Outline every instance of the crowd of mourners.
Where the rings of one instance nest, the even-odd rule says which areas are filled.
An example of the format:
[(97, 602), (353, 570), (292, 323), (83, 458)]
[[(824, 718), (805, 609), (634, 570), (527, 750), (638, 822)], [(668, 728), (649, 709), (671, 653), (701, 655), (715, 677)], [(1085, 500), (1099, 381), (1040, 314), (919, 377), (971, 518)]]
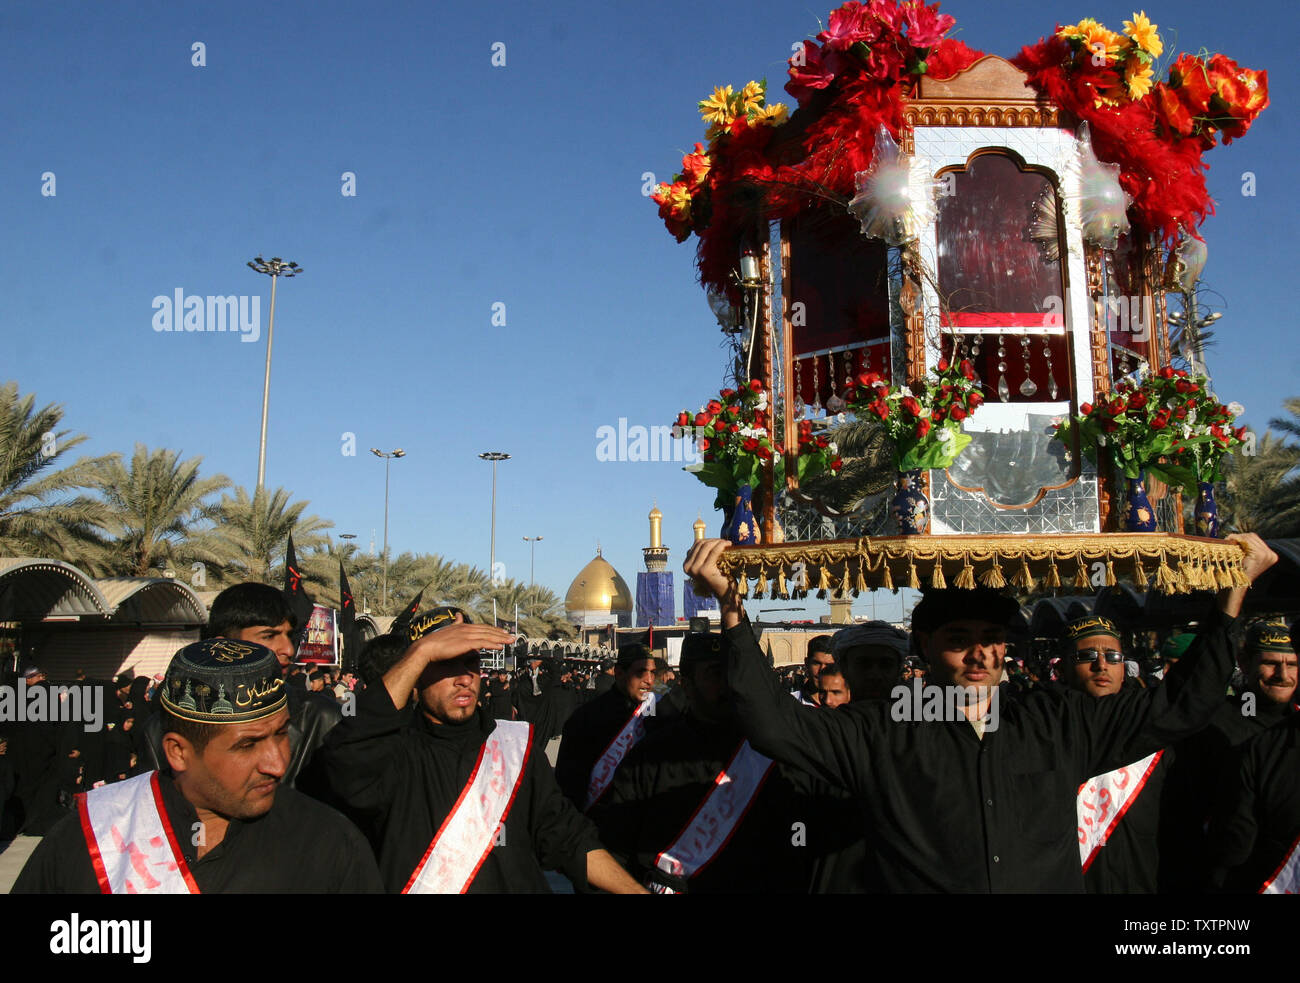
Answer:
[[(562, 872), (578, 891), (731, 892), (1089, 891), (1111, 893), (1296, 890), (1300, 831), (1300, 742), (1296, 653), (1284, 619), (1241, 617), (1244, 587), (1209, 595), (1196, 622), (1158, 636), (1113, 622), (1081, 601), (1055, 639), (1027, 638), (1017, 601), (989, 589), (925, 591), (907, 631), (885, 622), (856, 623), (810, 638), (802, 666), (773, 668), (716, 560), (720, 542), (693, 549), (686, 572), (720, 599), (721, 631), (686, 635), (675, 666), (642, 645), (627, 645), (605, 663), (529, 658), (513, 669), (495, 668), (513, 637), (447, 606), (423, 611), (363, 646), (354, 672), (294, 663), (297, 625), (282, 593), (256, 583), (231, 588), (215, 600), (205, 640), (183, 648), (159, 677), (66, 682), (103, 687), (103, 727), (45, 721), (0, 724), (0, 835), (45, 835), (14, 889), (20, 891), (131, 890), (168, 882), (141, 869), (184, 869), (177, 890), (543, 891), (547, 869)], [(217, 830), (219, 844), (136, 837), (120, 828), (127, 804), (157, 802), (157, 822)], [(310, 844), (313, 823), (341, 857), (332, 880), (313, 880), (290, 861)], [(1272, 562), (1263, 541), (1250, 537), (1252, 579)], [(111, 836), (134, 861), (117, 868), (101, 839)], [(21, 675), (27, 688), (53, 685), (31, 665)], [(554, 771), (544, 752), (558, 738)]]

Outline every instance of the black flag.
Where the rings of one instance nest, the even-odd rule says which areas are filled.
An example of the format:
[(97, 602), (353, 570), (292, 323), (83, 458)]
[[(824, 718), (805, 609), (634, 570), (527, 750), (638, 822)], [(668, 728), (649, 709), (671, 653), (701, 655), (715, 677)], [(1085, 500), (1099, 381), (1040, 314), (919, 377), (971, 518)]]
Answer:
[(356, 624), (355, 603), (343, 564), (340, 559), (340, 611), (339, 628), (343, 642), (342, 663), (345, 668), (351, 669), (356, 666), (357, 658), (361, 646), (360, 633)]
[(411, 620), (418, 611), (422, 598), (423, 590), (421, 590), (405, 609), (394, 620), (389, 630), (391, 634), (405, 634), (409, 627)]
[(298, 564), (291, 535), (289, 535), (285, 564), (285, 584), (283, 590), (295, 619), (297, 631), (301, 632), (305, 629), (314, 609), (314, 603), (306, 593), (301, 570)]

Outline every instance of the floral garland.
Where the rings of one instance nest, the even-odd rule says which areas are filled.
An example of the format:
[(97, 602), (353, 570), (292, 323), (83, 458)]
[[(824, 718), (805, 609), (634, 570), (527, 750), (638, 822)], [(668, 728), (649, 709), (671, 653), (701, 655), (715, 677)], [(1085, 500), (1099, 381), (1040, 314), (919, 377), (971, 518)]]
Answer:
[(1220, 132), (1225, 144), (1243, 136), (1268, 103), (1267, 72), (1244, 69), (1222, 54), (1202, 55), (1180, 54), (1169, 68), (1166, 81), (1155, 81), (1154, 61), (1163, 53), (1163, 43), (1154, 25), (1142, 11), (1118, 35), (1091, 18), (1061, 28), (1051, 37), (1026, 48), (1011, 62), (1027, 74), (1029, 84), (1050, 101), (1090, 124), (1094, 150), (1100, 159), (1120, 165), (1120, 183), (1133, 200), (1132, 209), (1142, 227), (1160, 233), (1167, 244), (1173, 244), (1184, 230), (1194, 232), (1214, 208), (1205, 181), (1204, 152), (1215, 146)]
[[(826, 28), (790, 56), (786, 89), (800, 107), (791, 115), (782, 104), (768, 105), (766, 83), (752, 81), (738, 92), (722, 87), (700, 103), (708, 143), (696, 143), (673, 182), (659, 185), (652, 196), (669, 231), (681, 242), (693, 233), (699, 238), (697, 259), (701, 282), (741, 301), (732, 275), (739, 249), (759, 223), (793, 216), (814, 200), (846, 203), (854, 195), (854, 175), (870, 167), (877, 128), (883, 125), (896, 139), (903, 124), (903, 108), (921, 75), (947, 79), (972, 65), (983, 54), (946, 35), (955, 20), (920, 0), (848, 2), (830, 14)], [(1013, 58), (1035, 91), (1090, 125), (1098, 158), (1121, 165), (1120, 179), (1139, 224), (1171, 243), (1185, 230), (1193, 232), (1214, 208), (1205, 184), (1203, 154), (1222, 135), (1225, 143), (1243, 135), (1268, 102), (1266, 72), (1245, 70), (1224, 55), (1180, 55), (1169, 68), (1167, 81), (1155, 81), (1155, 63), (1164, 51), (1156, 26), (1141, 12), (1118, 35), (1090, 18), (1064, 28)]]
[(908, 386), (888, 385), (877, 373), (862, 373), (853, 385), (846, 388), (843, 399), (861, 420), (873, 415), (879, 419), (893, 446), (895, 467), (900, 472), (918, 469), (947, 468), (973, 439), (963, 431), (962, 422), (984, 402), (969, 359), (954, 365), (941, 359), (934, 379), (923, 379), (916, 394)]
[[(760, 489), (763, 468), (770, 462), (774, 470), (777, 488), (784, 482), (787, 461), (776, 449), (767, 394), (761, 382), (754, 380), (739, 391), (725, 388), (693, 416), (685, 409), (679, 413), (672, 431), (674, 437), (697, 439), (703, 462), (686, 467), (705, 485), (718, 489), (715, 508), (729, 506), (741, 487), (747, 485), (756, 490)], [(814, 435), (811, 420), (799, 422), (795, 472), (801, 482), (827, 471), (838, 473), (842, 466), (836, 445), (823, 435)]]
[(726, 86), (699, 103), (709, 145), (697, 143), (673, 182), (658, 185), (652, 196), (669, 231), (681, 242), (694, 233), (699, 237), (698, 260), (701, 282), (740, 300), (731, 273), (736, 264), (737, 244), (758, 222), (795, 216), (811, 200), (829, 199), (845, 203), (855, 194), (854, 175), (870, 166), (877, 127), (883, 124), (896, 137), (902, 127), (904, 98), (922, 74), (948, 78), (972, 64), (982, 54), (944, 36), (955, 20), (918, 0), (872, 0), (868, 3), (850, 2), (829, 14), (828, 27), (790, 56), (786, 91), (799, 102), (800, 109), (790, 116), (784, 104), (767, 105), (765, 82), (750, 82), (738, 94)]
[(1165, 367), (1155, 374), (1149, 374), (1137, 385), (1130, 379), (1120, 380), (1114, 393), (1095, 404), (1083, 403), (1079, 417), (1063, 419), (1058, 425), (1054, 437), (1070, 446), (1074, 430), (1079, 434), (1085, 454), (1095, 462), (1101, 447), (1109, 450), (1113, 460), (1128, 478), (1137, 478), (1144, 469), (1169, 484), (1195, 494), (1198, 482), (1222, 481), (1223, 458), (1244, 443), (1245, 427), (1233, 428), (1236, 417), (1244, 411), (1240, 404), (1222, 405), (1209, 389), (1207, 377)]

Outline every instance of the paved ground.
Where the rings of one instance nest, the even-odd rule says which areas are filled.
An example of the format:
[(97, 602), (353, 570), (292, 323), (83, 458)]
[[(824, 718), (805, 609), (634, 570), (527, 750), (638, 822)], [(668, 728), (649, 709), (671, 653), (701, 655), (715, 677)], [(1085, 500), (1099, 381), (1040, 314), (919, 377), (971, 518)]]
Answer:
[(8, 894), (27, 860), (40, 841), (40, 837), (20, 836), (10, 841), (0, 841), (0, 893)]

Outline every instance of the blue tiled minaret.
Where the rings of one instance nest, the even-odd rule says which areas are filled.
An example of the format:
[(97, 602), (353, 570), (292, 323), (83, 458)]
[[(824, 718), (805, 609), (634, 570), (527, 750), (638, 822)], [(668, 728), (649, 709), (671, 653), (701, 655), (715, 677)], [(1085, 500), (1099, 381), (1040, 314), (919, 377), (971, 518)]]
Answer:
[(662, 514), (655, 505), (649, 514), (650, 530), (650, 545), (643, 548), (646, 570), (637, 574), (636, 613), (637, 627), (675, 625), (675, 614), (673, 576), (667, 569), (668, 549), (662, 545), (661, 528)]

